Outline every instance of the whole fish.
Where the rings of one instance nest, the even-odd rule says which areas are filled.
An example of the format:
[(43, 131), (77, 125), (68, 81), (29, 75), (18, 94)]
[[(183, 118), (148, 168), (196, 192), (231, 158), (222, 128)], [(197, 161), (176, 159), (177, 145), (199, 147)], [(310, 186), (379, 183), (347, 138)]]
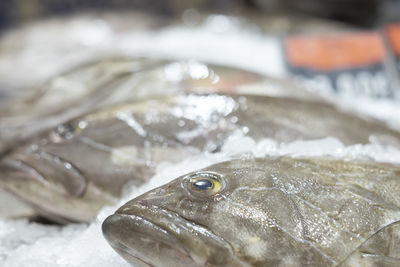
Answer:
[[(109, 56), (82, 63), (54, 77), (45, 83), (27, 92), (25, 96), (21, 95), (5, 100), (0, 107), (0, 154), (8, 151), (18, 144), (22, 143), (36, 135), (61, 123), (89, 112), (100, 108), (118, 103), (142, 99), (150, 96), (169, 95), (181, 92), (209, 92), (228, 91), (233, 92), (247, 88), (249, 92), (272, 94), (284, 94), (289, 95), (291, 91), (295, 91), (296, 87), (278, 80), (238, 69), (186, 61), (178, 62), (144, 58), (134, 58), (127, 56)], [(308, 97), (312, 97), (303, 90), (298, 90)]]
[(103, 233), (110, 244), (120, 255), (135, 266), (358, 266), (400, 266), (400, 260), (400, 167), (390, 164), (323, 158), (301, 158), (279, 157), (236, 160), (219, 163), (180, 177), (165, 185), (150, 191), (130, 201), (121, 207), (103, 222)]
[(151, 178), (157, 165), (161, 162), (178, 162), (189, 156), (206, 151), (211, 153), (219, 151), (228, 137), (234, 134), (244, 134), (256, 140), (271, 138), (281, 142), (316, 139), (329, 136), (338, 137), (345, 145), (369, 143), (370, 137), (387, 144), (399, 145), (400, 133), (390, 129), (378, 121), (362, 119), (354, 115), (339, 111), (334, 106), (318, 101), (310, 101), (280, 97), (253, 96), (222, 94), (187, 94), (147, 99), (107, 108), (94, 112), (57, 126), (48, 133), (15, 150), (0, 161), (0, 187), (16, 195), (49, 219), (62, 222), (75, 221), (91, 221), (102, 206), (115, 203), (120, 196), (123, 188), (128, 182), (136, 186), (143, 184)]

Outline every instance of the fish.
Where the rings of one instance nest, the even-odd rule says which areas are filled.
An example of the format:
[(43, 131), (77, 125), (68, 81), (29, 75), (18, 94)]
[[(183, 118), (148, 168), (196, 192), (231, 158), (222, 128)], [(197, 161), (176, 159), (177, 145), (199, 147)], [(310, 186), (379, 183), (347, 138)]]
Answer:
[[(200, 62), (178, 61), (132, 57), (125, 55), (115, 55), (92, 59), (79, 64), (57, 75), (23, 95), (4, 100), (0, 108), (0, 154), (7, 152), (17, 145), (25, 142), (31, 138), (59, 124), (101, 108), (125, 102), (143, 99), (153, 96), (169, 95), (186, 92), (234, 92), (245, 89), (250, 92), (262, 92), (266, 94), (279, 92), (288, 95), (290, 91), (297, 91), (295, 86), (287, 85), (277, 79), (270, 78), (259, 74), (239, 69), (216, 65), (208, 65)], [(310, 97), (305, 92), (304, 96)]]
[(400, 166), (364, 160), (349, 160), (325, 157), (281, 157), (236, 159), (219, 163), (187, 174), (135, 198), (123, 205), (103, 222), (102, 228), (104, 236), (114, 250), (127, 261), (135, 266), (400, 266), (400, 242)]
[[(81, 63), (64, 72), (33, 88), (24, 90), (21, 94), (6, 98), (0, 108), (0, 152), (5, 151), (39, 133), (57, 125), (58, 124), (110, 103), (122, 100), (115, 100), (123, 90), (127, 91), (123, 86), (133, 86), (128, 82), (135, 79), (140, 82), (143, 71), (159, 66), (162, 62), (155, 60), (124, 57), (107, 57)], [(136, 94), (140, 94), (140, 90), (135, 88), (128, 88), (129, 92), (124, 94), (135, 98)]]
[[(248, 71), (221, 66), (152, 58), (143, 58), (118, 46), (106, 44), (122, 44), (126, 38), (136, 32), (159, 29), (167, 25), (183, 25), (180, 21), (130, 11), (125, 13), (103, 12), (72, 14), (58, 18), (47, 18), (7, 30), (0, 37), (0, 49), (4, 52), (0, 57), (0, 156), (37, 135), (59, 124), (97, 109), (117, 103), (140, 99), (154, 95), (165, 95), (180, 91), (189, 92), (227, 92), (246, 91), (245, 93), (271, 94), (303, 95), (313, 98), (313, 94), (301, 88), (294, 83), (268, 77)], [(202, 24), (206, 25), (215, 15), (201, 15)], [(234, 25), (238, 22), (236, 17), (225, 16)], [(67, 37), (60, 41), (59, 32), (64, 32)], [(250, 19), (255, 16), (242, 13)], [(281, 24), (266, 22), (262, 25)], [(86, 36), (94, 36), (93, 40)], [(43, 43), (48, 44), (44, 49)]]
[(295, 98), (229, 94), (181, 94), (169, 96), (154, 97), (101, 109), (59, 125), (45, 134), (14, 150), (0, 160), (0, 187), (18, 197), (48, 219), (63, 223), (74, 222), (87, 222), (93, 220), (102, 206), (115, 204), (120, 198), (124, 187), (128, 184), (134, 187), (142, 186), (153, 176), (160, 163), (167, 162), (174, 163), (204, 152), (215, 153), (220, 151), (231, 135), (245, 135), (257, 141), (267, 138), (280, 142), (320, 139), (329, 136), (335, 137), (347, 145), (369, 143), (371, 138), (382, 143), (396, 145), (400, 138), (400, 133), (387, 127), (379, 121), (362, 119), (353, 114), (340, 111), (330, 104), (312, 100), (301, 100)]

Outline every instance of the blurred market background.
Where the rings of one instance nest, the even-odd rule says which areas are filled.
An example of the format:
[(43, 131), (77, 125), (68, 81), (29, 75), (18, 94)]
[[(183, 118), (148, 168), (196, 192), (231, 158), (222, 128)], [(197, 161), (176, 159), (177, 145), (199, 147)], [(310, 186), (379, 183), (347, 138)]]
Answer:
[(110, 1), (102, 0), (60, 0), (56, 1), (48, 0), (33, 0), (29, 1), (19, 0), (6, 0), (0, 2), (0, 23), (3, 28), (15, 23), (24, 22), (46, 15), (53, 15), (70, 14), (77, 11), (90, 10), (120, 10), (133, 9), (151, 12), (164, 16), (175, 16), (188, 8), (195, 8), (202, 11), (227, 12), (236, 12), (246, 9), (256, 12), (261, 12), (267, 15), (277, 13), (304, 14), (344, 21), (358, 25), (369, 26), (386, 21), (395, 20), (399, 18), (399, 12), (400, 4), (398, 0), (306, 0), (302, 1), (284, 0), (222, 0), (218, 1), (204, 0), (155, 0), (151, 1), (135, 0), (114, 0)]
[[(398, 89), (400, 85), (400, 1), (394, 0), (230, 0), (213, 1), (209, 0), (164, 0), (145, 1), (141, 0), (116, 0), (112, 1), (98, 0), (6, 0), (0, 2), (0, 29), (1, 33), (0, 84), (0, 96), (14, 94), (13, 88), (30, 86), (74, 65), (78, 57), (86, 57), (87, 53), (91, 53), (108, 42), (107, 52), (130, 48), (133, 53), (164, 57), (174, 55), (166, 47), (174, 45), (180, 58), (190, 58), (235, 66), (275, 76), (288, 76), (303, 83), (311, 89), (365, 97), (395, 99), (399, 98)], [(205, 45), (193, 44), (197, 39), (187, 35), (188, 39), (192, 39), (192, 43), (187, 42), (184, 35), (170, 37), (171, 42), (154, 38), (147, 43), (148, 51), (144, 53), (145, 44), (138, 50), (135, 37), (126, 43), (126, 36), (136, 32), (146, 33), (168, 29), (172, 26), (185, 26), (188, 31), (194, 32), (205, 25), (210, 32), (221, 34), (225, 32), (234, 34), (238, 37), (245, 33), (256, 33), (262, 36), (276, 39), (266, 44), (264, 54), (272, 57), (271, 63), (265, 62), (264, 66), (257, 66), (257, 60), (248, 60), (243, 54), (260, 53), (259, 61), (263, 58), (259, 51), (250, 51), (239, 44), (245, 40), (233, 39), (225, 49), (235, 53), (238, 49), (242, 52), (235, 55), (236, 59), (219, 60), (217, 51), (210, 52), (208, 57), (198, 57), (181, 49), (192, 45), (193, 50), (210, 49)], [(15, 70), (23, 70), (26, 74), (23, 80)], [(279, 43), (277, 48), (271, 49), (273, 41)], [(254, 39), (254, 34), (242, 38)], [(181, 39), (181, 46), (175, 41)], [(158, 48), (151, 47), (158, 42)], [(62, 55), (63, 60), (57, 60)]]

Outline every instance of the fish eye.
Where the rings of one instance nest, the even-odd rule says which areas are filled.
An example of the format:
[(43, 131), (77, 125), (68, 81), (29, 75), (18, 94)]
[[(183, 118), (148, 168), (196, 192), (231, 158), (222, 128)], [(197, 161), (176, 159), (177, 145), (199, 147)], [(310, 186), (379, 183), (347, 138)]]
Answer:
[(65, 124), (61, 124), (56, 127), (55, 132), (58, 137), (65, 139), (71, 139), (74, 135), (76, 131), (76, 127), (75, 127), (70, 123), (63, 123)]
[(189, 192), (193, 195), (201, 197), (208, 196), (212, 196), (222, 191), (225, 185), (221, 175), (213, 172), (195, 172), (197, 173), (190, 174), (184, 178), (185, 186)]
[(208, 179), (204, 179), (200, 178), (192, 182), (192, 189), (199, 191), (210, 190), (214, 188), (215, 187), (214, 182)]

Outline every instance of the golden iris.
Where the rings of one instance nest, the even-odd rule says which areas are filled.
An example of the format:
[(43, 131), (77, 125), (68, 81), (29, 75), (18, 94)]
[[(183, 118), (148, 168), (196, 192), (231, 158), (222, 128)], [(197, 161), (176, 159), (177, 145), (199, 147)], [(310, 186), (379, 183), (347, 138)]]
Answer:
[(187, 176), (186, 181), (188, 190), (193, 194), (197, 196), (210, 196), (214, 195), (218, 193), (223, 189), (224, 185), (221, 176), (215, 173), (211, 172), (198, 172)]

